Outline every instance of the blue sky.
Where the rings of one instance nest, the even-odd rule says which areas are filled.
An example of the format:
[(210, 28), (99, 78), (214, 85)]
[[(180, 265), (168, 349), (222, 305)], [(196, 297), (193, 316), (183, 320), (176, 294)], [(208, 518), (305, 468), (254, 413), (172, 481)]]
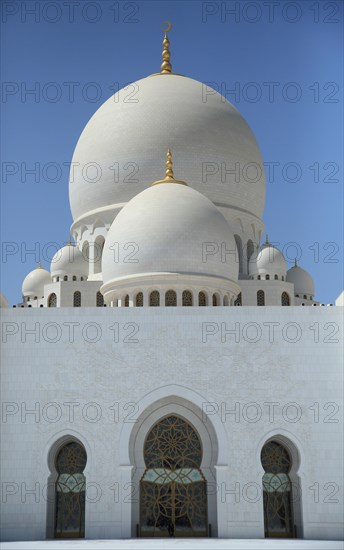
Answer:
[[(342, 221), (343, 141), (342, 124), (343, 2), (280, 1), (270, 2), (227, 1), (119, 2), (103, 0), (99, 2), (16, 2), (2, 0), (2, 132), (1, 136), (2, 172), (2, 290), (12, 305), (21, 299), (21, 282), (45, 250), (49, 257), (48, 243), (67, 243), (72, 220), (68, 197), (68, 164), (80, 134), (90, 117), (115, 90), (159, 70), (161, 60), (162, 22), (170, 19), (174, 26), (170, 34), (173, 70), (203, 82), (214, 83), (239, 110), (252, 128), (260, 147), (264, 162), (270, 164), (264, 222), (271, 242), (277, 242), (288, 258), (295, 256), (295, 243), (302, 256), (298, 264), (310, 271), (315, 281), (317, 299), (325, 303), (333, 302), (343, 287), (343, 226)], [(272, 177), (271, 163), (277, 163)], [(49, 264), (43, 257), (43, 266), (49, 269)], [(29, 173), (36, 165), (37, 175)]]

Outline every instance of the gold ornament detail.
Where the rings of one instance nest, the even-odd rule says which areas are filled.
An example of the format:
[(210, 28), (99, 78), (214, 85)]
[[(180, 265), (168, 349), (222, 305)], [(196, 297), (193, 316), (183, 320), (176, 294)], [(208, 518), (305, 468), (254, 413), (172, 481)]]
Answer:
[(161, 74), (171, 74), (172, 70), (172, 66), (170, 62), (170, 58), (171, 56), (169, 48), (170, 42), (168, 38), (166, 31), (164, 36), (163, 43), (163, 48), (162, 57), (163, 61), (161, 65)]
[(174, 179), (173, 167), (172, 154), (170, 149), (169, 147), (167, 151), (166, 168), (165, 176), (163, 179), (155, 181), (150, 185), (152, 186), (163, 183), (174, 183), (178, 184), (187, 185), (187, 183), (183, 181)]

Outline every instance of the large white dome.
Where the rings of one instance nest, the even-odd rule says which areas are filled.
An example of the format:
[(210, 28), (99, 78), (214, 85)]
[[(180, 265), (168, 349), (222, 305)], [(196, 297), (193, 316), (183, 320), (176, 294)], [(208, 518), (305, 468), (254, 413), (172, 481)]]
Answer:
[(102, 259), (103, 293), (113, 290), (117, 284), (130, 283), (130, 279), (141, 280), (148, 280), (155, 274), (171, 276), (174, 283), (178, 282), (178, 276), (191, 276), (196, 282), (199, 277), (211, 277), (212, 286), (234, 283), (237, 287), (238, 272), (237, 251), (235, 241), (228, 224), (219, 210), (204, 196), (187, 186), (176, 184), (161, 184), (147, 189), (135, 197), (123, 208), (114, 221), (105, 240)]
[(92, 117), (84, 129), (75, 148), (69, 186), (70, 203), (74, 221), (81, 220), (90, 212), (93, 219), (104, 218), (111, 223), (119, 209), (140, 192), (147, 188), (156, 177), (156, 167), (161, 164), (167, 147), (171, 145), (175, 158), (175, 169), (189, 184), (207, 197), (226, 215), (228, 207), (240, 210), (239, 217), (247, 215), (261, 219), (265, 198), (265, 175), (261, 157), (255, 138), (248, 125), (238, 111), (221, 95), (195, 80), (174, 74), (164, 75), (159, 74), (142, 79), (121, 90), (105, 102)]

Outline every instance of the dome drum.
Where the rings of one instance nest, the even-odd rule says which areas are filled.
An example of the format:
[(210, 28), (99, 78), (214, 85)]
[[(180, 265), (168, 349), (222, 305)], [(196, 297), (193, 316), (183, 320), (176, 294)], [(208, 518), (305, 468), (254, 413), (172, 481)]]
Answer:
[(204, 305), (199, 303), (200, 293), (204, 293), (206, 304), (210, 306), (213, 304), (212, 299), (213, 295), (217, 295), (217, 301), (216, 305), (229, 305), (233, 303), (240, 291), (239, 285), (233, 281), (218, 277), (187, 274), (163, 273), (145, 273), (119, 279), (115, 279), (108, 282), (101, 287), (101, 291), (104, 297), (105, 304), (109, 306), (114, 305), (118, 305), (126, 307), (124, 298), (128, 295), (129, 305), (136, 305), (135, 299), (138, 293), (143, 293), (143, 306), (150, 306), (150, 294), (155, 291), (159, 293), (159, 306), (165, 306), (165, 296), (168, 291), (173, 291), (176, 295), (176, 306), (183, 306), (183, 292), (190, 292), (192, 296), (192, 306)]

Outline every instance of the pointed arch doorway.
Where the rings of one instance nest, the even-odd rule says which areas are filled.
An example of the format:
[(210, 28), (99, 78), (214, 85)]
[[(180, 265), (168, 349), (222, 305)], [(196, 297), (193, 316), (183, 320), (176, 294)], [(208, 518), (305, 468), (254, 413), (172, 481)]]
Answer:
[(141, 537), (208, 537), (207, 508), (207, 487), (205, 478), (200, 468), (202, 460), (202, 447), (200, 438), (196, 431), (187, 421), (176, 415), (170, 415), (161, 419), (152, 427), (147, 436), (144, 445), (144, 459), (146, 468), (140, 482), (140, 521), (139, 532)]

